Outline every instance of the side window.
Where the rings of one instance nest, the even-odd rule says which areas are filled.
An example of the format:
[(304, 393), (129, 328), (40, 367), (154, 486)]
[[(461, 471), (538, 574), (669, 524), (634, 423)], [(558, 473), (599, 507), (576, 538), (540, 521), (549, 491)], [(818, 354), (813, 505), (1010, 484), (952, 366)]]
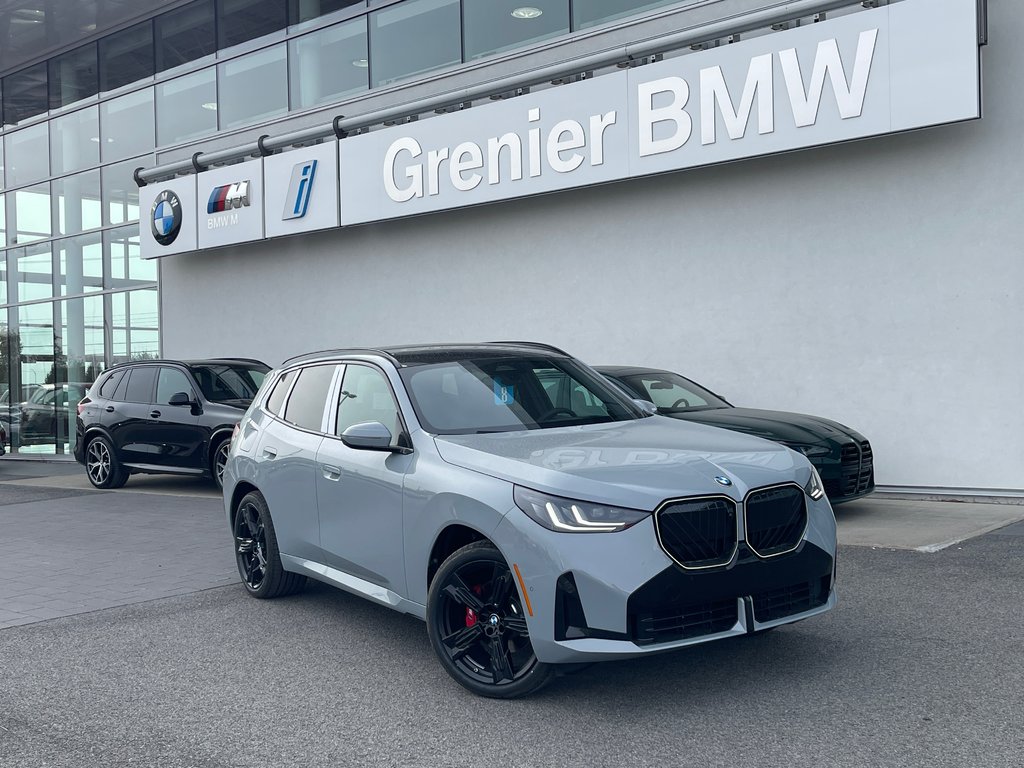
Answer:
[(127, 402), (144, 403), (151, 403), (153, 394), (157, 371), (156, 367), (147, 366), (134, 368), (130, 373), (125, 398)]
[(265, 405), (265, 409), (275, 415), (280, 415), (282, 405), (291, 383), (295, 375), (295, 370), (286, 373), (279, 378)]
[(117, 388), (125, 372), (122, 370), (117, 370), (108, 376), (101, 384), (98, 391), (98, 396), (107, 399), (112, 399)]
[(321, 431), (323, 414), (329, 390), (337, 365), (322, 365), (301, 369), (285, 409), (284, 420), (302, 428), (314, 431)]
[(375, 421), (381, 423), (388, 428), (392, 435), (392, 445), (396, 445), (402, 429), (397, 406), (386, 378), (382, 372), (375, 368), (366, 365), (348, 364), (346, 369), (339, 395), (335, 433), (340, 436), (348, 427), (356, 424)]
[(190, 399), (195, 399), (194, 389), (188, 376), (180, 369), (168, 367), (160, 367), (159, 372), (156, 400), (156, 404), (167, 405), (174, 394), (183, 392), (189, 395)]

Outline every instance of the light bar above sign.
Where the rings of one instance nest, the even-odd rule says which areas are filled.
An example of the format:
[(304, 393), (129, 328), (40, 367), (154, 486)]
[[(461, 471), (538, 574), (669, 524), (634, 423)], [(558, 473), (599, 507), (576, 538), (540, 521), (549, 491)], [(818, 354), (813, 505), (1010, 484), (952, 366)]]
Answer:
[[(905, 0), (892, 4), (669, 59), (456, 112), (201, 173), (189, 205), (178, 190), (183, 179), (142, 188), (139, 203), (151, 216), (141, 222), (141, 251), (145, 259), (195, 248), (195, 237), (169, 234), (175, 226), (197, 227), (199, 248), (414, 215), (887, 134), (980, 117), (980, 68), (976, 0)], [(172, 190), (182, 205), (177, 221), (172, 197), (159, 195)]]

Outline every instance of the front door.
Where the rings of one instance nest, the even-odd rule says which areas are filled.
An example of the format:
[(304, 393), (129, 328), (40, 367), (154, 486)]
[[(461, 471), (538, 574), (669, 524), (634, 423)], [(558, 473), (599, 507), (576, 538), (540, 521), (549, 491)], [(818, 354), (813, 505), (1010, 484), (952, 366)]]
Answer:
[(349, 448), (340, 439), (341, 432), (355, 424), (374, 421), (384, 424), (392, 433), (392, 445), (396, 446), (404, 428), (390, 384), (382, 371), (372, 365), (351, 363), (346, 365), (329, 420), (332, 431), (323, 441), (317, 453), (316, 478), (322, 549), (328, 565), (404, 596), (407, 592), (404, 560), (402, 502), (404, 477), (413, 457), (394, 452)]

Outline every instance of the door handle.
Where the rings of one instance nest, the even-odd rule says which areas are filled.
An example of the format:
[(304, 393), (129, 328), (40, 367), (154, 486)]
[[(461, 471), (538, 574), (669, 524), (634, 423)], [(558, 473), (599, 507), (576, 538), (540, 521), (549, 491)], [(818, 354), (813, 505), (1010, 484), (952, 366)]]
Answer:
[(115, 411), (115, 408), (112, 406), (107, 406), (105, 409), (106, 412), (111, 413)]
[(263, 457), (269, 459), (273, 459), (277, 457), (277, 449), (270, 446), (265, 446), (262, 453)]
[(155, 418), (159, 418), (161, 414), (162, 413), (158, 410), (154, 410), (149, 413), (150, 417)]
[(334, 481), (339, 481), (341, 477), (341, 469), (332, 465), (325, 464), (321, 464), (322, 473), (326, 479)]

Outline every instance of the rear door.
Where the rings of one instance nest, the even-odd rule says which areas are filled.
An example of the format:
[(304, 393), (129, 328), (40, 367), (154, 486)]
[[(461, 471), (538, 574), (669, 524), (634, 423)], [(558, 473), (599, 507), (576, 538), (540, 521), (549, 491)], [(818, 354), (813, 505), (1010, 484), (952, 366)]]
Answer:
[(150, 419), (149, 426), (155, 443), (160, 447), (154, 458), (154, 463), (167, 467), (201, 470), (205, 469), (204, 436), (199, 424), (200, 416), (198, 410), (191, 406), (173, 406), (168, 403), (173, 395), (184, 391), (194, 402), (197, 398), (191, 378), (179, 367), (161, 366), (158, 373), (155, 399), (149, 414)]
[(114, 409), (109, 414), (109, 429), (118, 456), (122, 462), (134, 464), (156, 464), (159, 451), (158, 436), (151, 427), (151, 414), (158, 371), (157, 366), (136, 366), (131, 369), (118, 386), (115, 395), (115, 401), (108, 405)]
[(268, 418), (256, 449), (254, 459), (257, 463), (258, 484), (267, 501), (274, 524), (280, 550), (285, 555), (307, 560), (321, 562), (316, 492), (316, 461), (317, 451), (323, 439), (323, 426), (326, 401), (338, 368), (336, 364), (310, 366), (286, 372), (278, 379), (264, 407), (274, 418)]

